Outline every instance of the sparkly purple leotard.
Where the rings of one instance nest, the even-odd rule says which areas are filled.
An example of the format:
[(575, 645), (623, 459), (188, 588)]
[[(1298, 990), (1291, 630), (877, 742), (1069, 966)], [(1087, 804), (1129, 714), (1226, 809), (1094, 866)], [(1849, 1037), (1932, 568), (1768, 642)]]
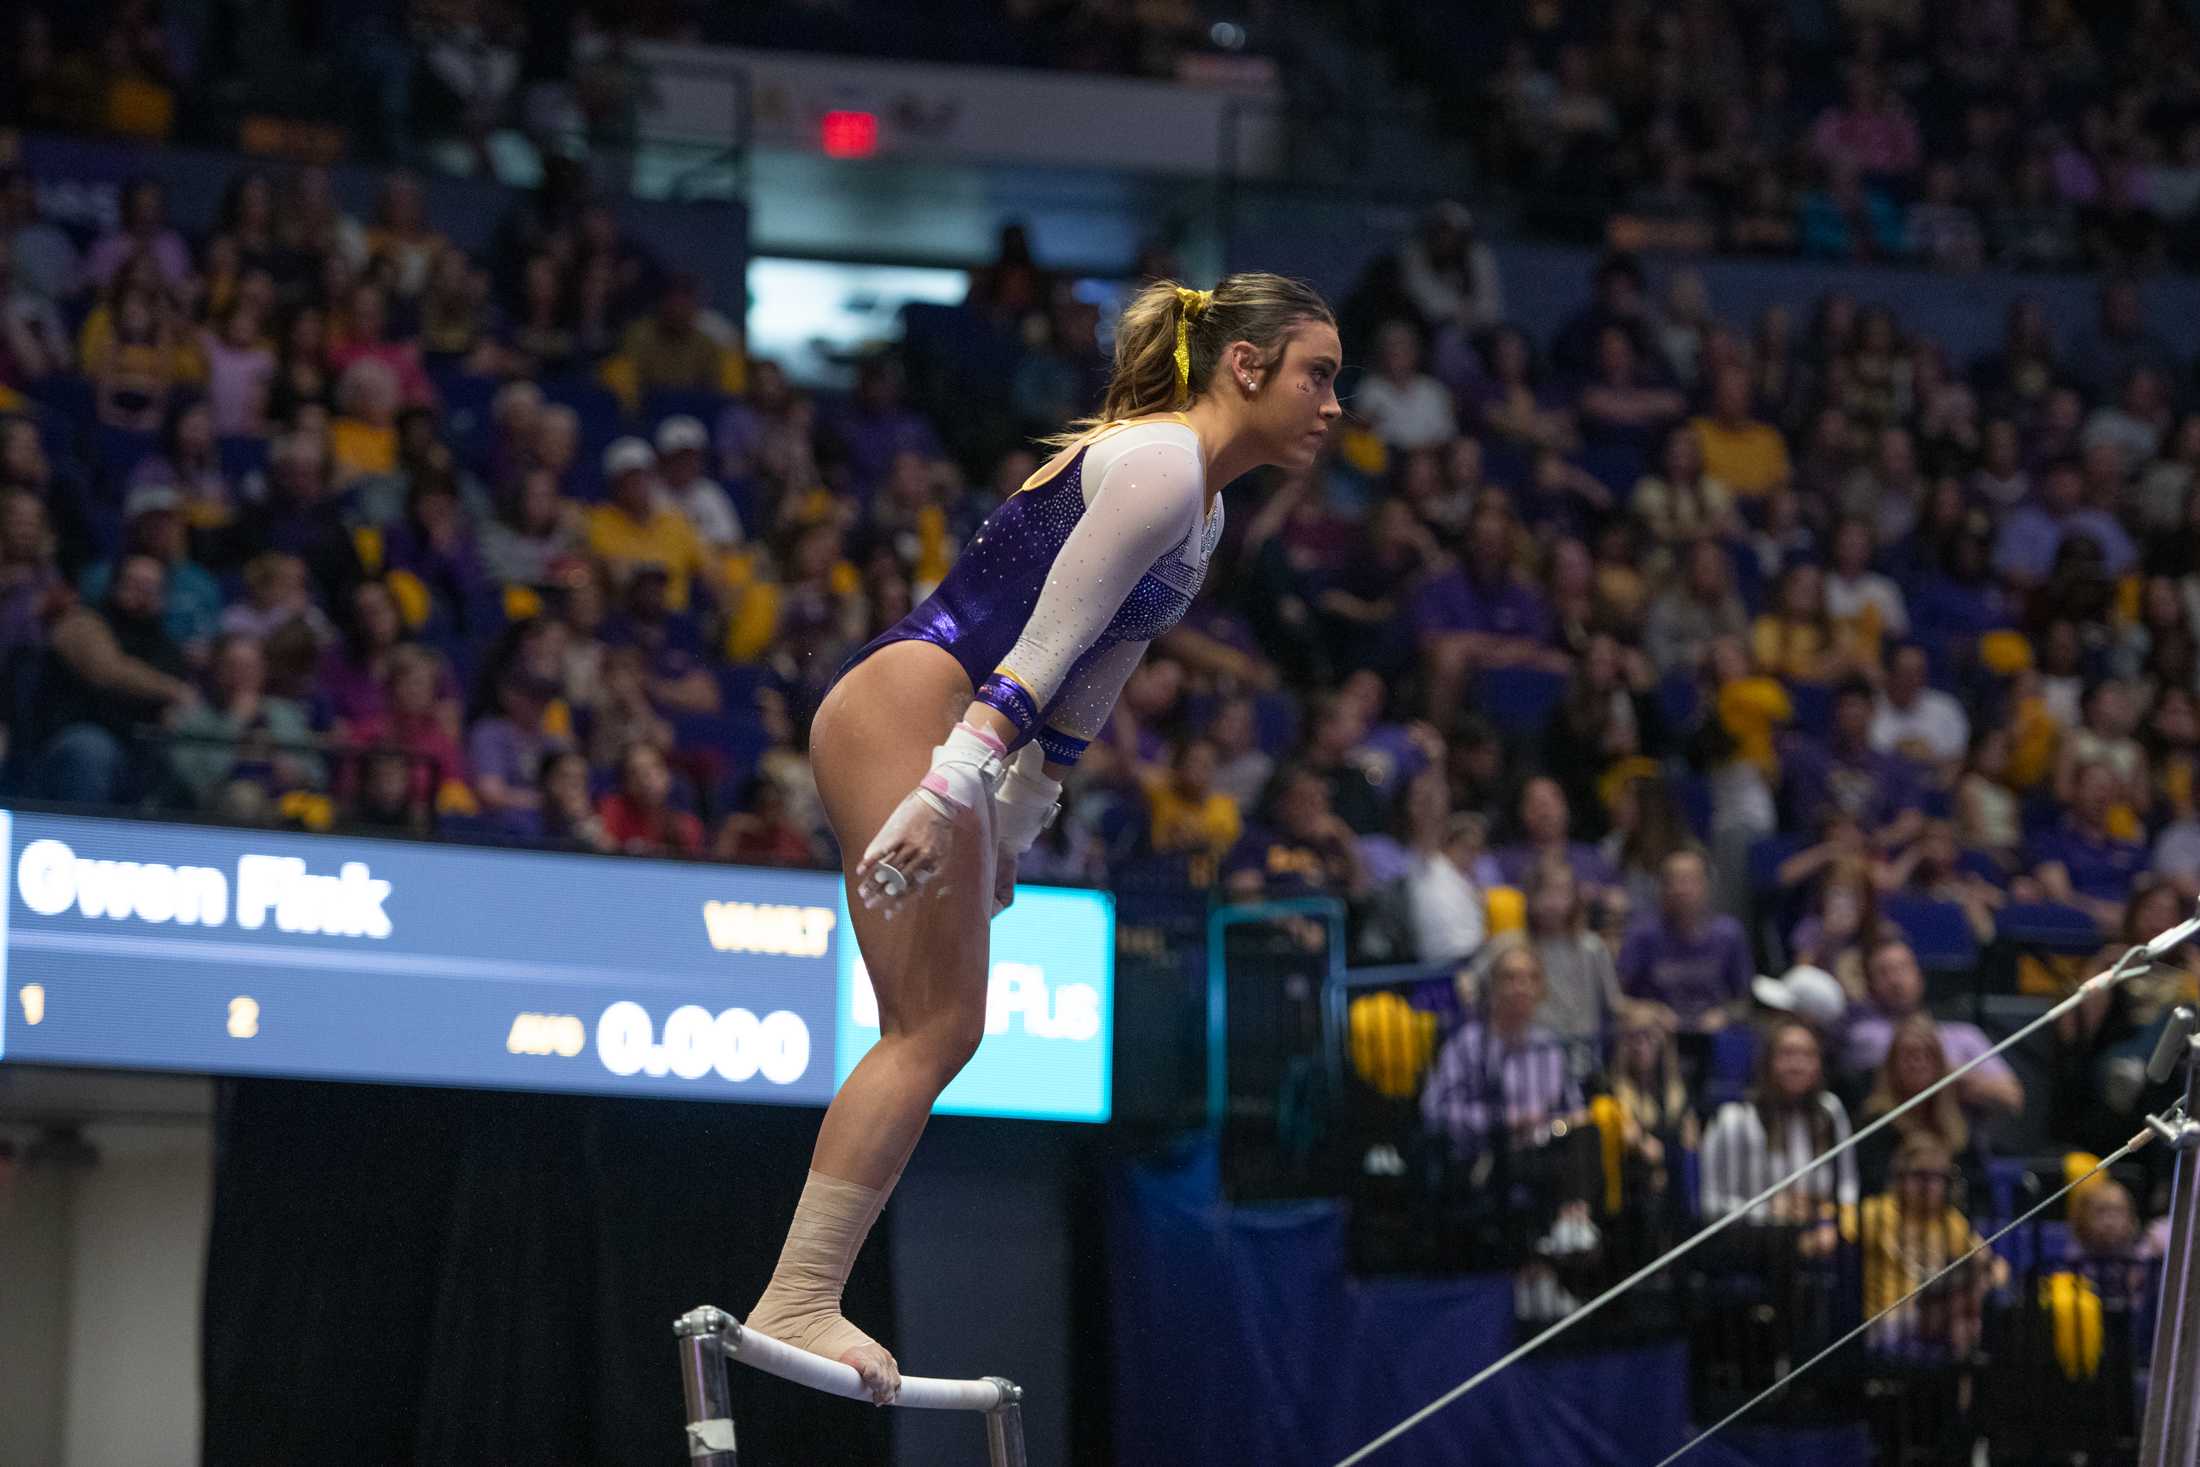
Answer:
[(1211, 509), (1206, 504), (1203, 459), (1195, 433), (1180, 421), (1149, 421), (1106, 430), (1076, 450), (1054, 474), (1031, 480), (988, 517), (931, 597), (849, 659), (850, 668), (885, 645), (906, 640), (930, 641), (955, 655), (970, 678), (977, 697), (1010, 718), (1021, 738), (1037, 738), (1055, 763), (1073, 763), (1101, 727), (1147, 643), (1179, 622), (1199, 589), (1223, 523), (1219, 495)]

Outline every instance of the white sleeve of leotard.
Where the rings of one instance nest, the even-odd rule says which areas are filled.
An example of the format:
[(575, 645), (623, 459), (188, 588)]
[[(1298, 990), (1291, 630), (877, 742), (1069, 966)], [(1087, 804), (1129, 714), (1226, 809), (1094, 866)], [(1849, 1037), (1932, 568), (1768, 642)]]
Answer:
[[(1204, 472), (1194, 437), (1177, 425), (1140, 425), (1112, 436), (1086, 451), (1086, 509), (1056, 556), (1023, 631), (979, 693), (982, 700), (1002, 709), (1026, 735), (1036, 730), (1040, 715), (1064, 688), (1074, 665), (1097, 643), (1131, 591), (1160, 558), (1188, 538), (1204, 512)], [(1112, 652), (1098, 663), (1116, 666)], [(1120, 670), (1125, 679), (1136, 654)]]
[(1103, 732), (1123, 689), (1150, 644), (1140, 641), (1117, 643), (1076, 670), (1062, 690), (1037, 737), (1052, 763), (1075, 764), (1084, 747)]

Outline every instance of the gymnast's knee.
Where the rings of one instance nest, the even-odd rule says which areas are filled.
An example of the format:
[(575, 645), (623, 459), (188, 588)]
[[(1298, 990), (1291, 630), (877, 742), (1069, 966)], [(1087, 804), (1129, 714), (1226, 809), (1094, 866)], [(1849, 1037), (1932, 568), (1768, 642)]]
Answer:
[(901, 1030), (897, 1036), (914, 1060), (932, 1075), (938, 1088), (942, 1089), (970, 1062), (983, 1038), (985, 1013), (982, 1003), (977, 1005), (958, 1005), (953, 1011), (929, 1016), (923, 1021)]

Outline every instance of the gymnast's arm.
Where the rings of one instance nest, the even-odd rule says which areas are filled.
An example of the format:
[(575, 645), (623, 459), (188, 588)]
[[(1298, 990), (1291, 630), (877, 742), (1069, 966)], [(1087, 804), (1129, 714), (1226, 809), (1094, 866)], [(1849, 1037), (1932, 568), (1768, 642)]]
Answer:
[[(991, 800), (998, 847), (1018, 856), (1037, 838), (1060, 792), (1054, 779), (1030, 770), (1028, 753), (1011, 767), (1010, 752), (1038, 735), (1043, 712), (1064, 689), (1076, 664), (1098, 643), (1120, 607), (1154, 563), (1191, 533), (1204, 506), (1204, 468), (1194, 448), (1172, 435), (1126, 446), (1100, 473), (1085, 511), (1049, 567), (1047, 580), (1019, 637), (1000, 666), (982, 683), (959, 724), (933, 752), (931, 771), (887, 821), (857, 864), (856, 883), (867, 905), (895, 902), (908, 886), (922, 886), (936, 874), (948, 848), (946, 832), (956, 813)], [(1066, 763), (1069, 743), (1039, 750), (1056, 764)]]
[(1108, 467), (1082, 518), (1063, 545), (1020, 637), (978, 691), (964, 719), (1012, 748), (1042, 733), (1041, 715), (1063, 692), (1072, 692), (1079, 707), (1066, 721), (1061, 740), (1049, 735), (1042, 742), (1049, 764), (1069, 765), (1101, 725), (1144, 645), (1112, 648), (1081, 671), (1076, 690), (1069, 687), (1072, 669), (1099, 640), (1127, 597), (1156, 562), (1190, 533), (1204, 507), (1203, 471), (1195, 451), (1173, 437), (1129, 448)]
[(1057, 779), (1077, 762), (1091, 742), (1106, 730), (1126, 682), (1151, 644), (1141, 641), (1118, 643), (1086, 661), (1076, 670), (1053, 704), (1043, 727), (1033, 737), (1032, 742), (1044, 752), (1046, 776)]

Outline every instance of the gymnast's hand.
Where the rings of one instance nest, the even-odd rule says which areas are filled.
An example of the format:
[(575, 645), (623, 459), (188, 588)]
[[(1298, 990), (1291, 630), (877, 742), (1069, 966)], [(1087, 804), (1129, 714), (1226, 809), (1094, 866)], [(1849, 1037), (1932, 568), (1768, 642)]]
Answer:
[(931, 770), (888, 818), (859, 861), (855, 874), (857, 896), (867, 909), (884, 909), (890, 919), (907, 893), (925, 887), (943, 872), (954, 847), (956, 822), (974, 813), (987, 828), (984, 839), (990, 841), (992, 795), (1001, 775), (1005, 746), (991, 733), (961, 722), (933, 752)]
[(1011, 760), (996, 790), (993, 811), (996, 830), (996, 867), (992, 910), (995, 917), (1011, 905), (1020, 858), (1055, 819), (1063, 789), (1058, 781), (1047, 774), (1044, 750), (1036, 741), (1025, 744)]
[(940, 873), (954, 844), (954, 814), (940, 811), (920, 787), (904, 798), (866, 849), (856, 869), (856, 892), (865, 909), (883, 909), (890, 920), (905, 897), (928, 886)]

